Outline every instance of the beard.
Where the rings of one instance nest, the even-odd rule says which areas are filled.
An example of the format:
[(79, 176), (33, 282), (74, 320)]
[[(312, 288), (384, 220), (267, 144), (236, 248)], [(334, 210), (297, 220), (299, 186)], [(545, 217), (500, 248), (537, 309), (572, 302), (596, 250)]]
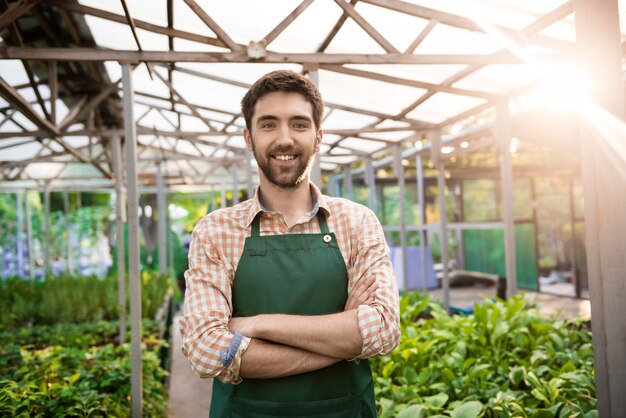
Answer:
[[(251, 138), (252, 147), (254, 156), (260, 169), (271, 184), (283, 188), (295, 188), (303, 182), (309, 174), (315, 158), (315, 154), (314, 150), (307, 151), (295, 146), (277, 146), (268, 149), (264, 155), (256, 149), (253, 138)], [(296, 155), (296, 164), (288, 166), (281, 165), (272, 157), (278, 154)]]

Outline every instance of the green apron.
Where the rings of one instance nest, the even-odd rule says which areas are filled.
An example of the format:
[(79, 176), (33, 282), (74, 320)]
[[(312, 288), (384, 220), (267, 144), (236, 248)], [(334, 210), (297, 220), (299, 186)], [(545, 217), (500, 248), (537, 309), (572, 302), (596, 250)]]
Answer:
[[(235, 274), (233, 289), (233, 318), (275, 313), (302, 315), (320, 315), (342, 312), (346, 303), (348, 278), (346, 267), (334, 234), (329, 232), (324, 214), (320, 208), (317, 218), (321, 229), (321, 234), (295, 234), (259, 236), (259, 214), (252, 223), (251, 237), (246, 238), (243, 252)], [(272, 379), (245, 379), (238, 385), (224, 384), (214, 379), (210, 418), (295, 417), (328, 418), (372, 418), (376, 416), (372, 375), (367, 359), (358, 363), (343, 361), (329, 367), (302, 374)]]

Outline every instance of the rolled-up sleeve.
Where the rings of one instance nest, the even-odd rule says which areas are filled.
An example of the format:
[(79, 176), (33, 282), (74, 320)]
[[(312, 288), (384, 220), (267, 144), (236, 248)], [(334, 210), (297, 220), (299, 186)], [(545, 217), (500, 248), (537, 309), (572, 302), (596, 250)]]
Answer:
[(383, 229), (374, 213), (368, 208), (358, 229), (358, 244), (356, 250), (353, 254), (350, 271), (350, 291), (358, 281), (368, 277), (374, 276), (378, 285), (373, 302), (368, 305), (360, 305), (357, 312), (358, 324), (363, 342), (362, 352), (354, 360), (362, 359), (386, 354), (390, 352), (399, 344), (400, 336), (398, 292), (395, 274), (389, 256), (389, 249), (385, 239)]
[(239, 384), (242, 380), (239, 374), (242, 356), (250, 342), (250, 338), (237, 336), (229, 331), (228, 324), (232, 314), (232, 300), (231, 279), (234, 273), (232, 267), (223, 262), (219, 249), (211, 242), (211, 221), (205, 218), (194, 228), (189, 250), (189, 269), (185, 272), (186, 288), (184, 307), (186, 312), (178, 324), (183, 340), (182, 349), (196, 374), (202, 378), (216, 378), (225, 383)]

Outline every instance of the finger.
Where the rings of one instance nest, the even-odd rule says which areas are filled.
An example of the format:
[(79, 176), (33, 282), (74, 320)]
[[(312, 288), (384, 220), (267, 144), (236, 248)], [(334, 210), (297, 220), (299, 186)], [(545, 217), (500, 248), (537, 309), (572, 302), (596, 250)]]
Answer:
[(353, 292), (357, 291), (357, 294), (362, 292), (366, 289), (373, 283), (375, 282), (375, 277), (373, 276), (369, 276), (359, 280), (355, 285), (352, 290)]
[(378, 283), (374, 281), (366, 290), (356, 297), (356, 301), (358, 305), (363, 304), (375, 293), (378, 287)]

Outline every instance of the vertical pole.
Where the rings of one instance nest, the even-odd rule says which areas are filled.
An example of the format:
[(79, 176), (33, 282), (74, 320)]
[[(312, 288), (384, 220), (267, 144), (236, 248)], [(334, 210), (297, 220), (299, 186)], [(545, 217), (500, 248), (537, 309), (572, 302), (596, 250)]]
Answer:
[(407, 237), (406, 224), (405, 201), (405, 185), (404, 168), (402, 164), (402, 150), (400, 145), (396, 145), (394, 148), (394, 172), (398, 182), (399, 190), (398, 196), (399, 200), (400, 220), (400, 239), (402, 263), (402, 267), (403, 273), (401, 278), (403, 287), (403, 289), (408, 290), (407, 251)]
[(223, 177), (220, 182), (221, 190), (221, 208), (226, 208), (227, 204), (226, 199), (226, 187)]
[(246, 153), (246, 175), (247, 189), (248, 199), (252, 199), (254, 195), (253, 173), (252, 164), (252, 155), (250, 152)]
[(326, 188), (326, 194), (330, 196), (337, 196), (338, 193), (335, 189), (336, 183), (335, 185), (336, 181), (335, 175), (329, 175), (329, 179)]
[(570, 255), (572, 280), (573, 280), (575, 287), (575, 294), (577, 298), (581, 298), (581, 287), (580, 278), (578, 275), (577, 261), (576, 246), (576, 238), (575, 229), (576, 223), (575, 206), (574, 183), (573, 175), (570, 175), (568, 179), (569, 191), (569, 197), (570, 203), (569, 207), (570, 215), (570, 227), (571, 231), (570, 246)]
[(23, 227), (23, 192), (20, 191), (16, 193), (16, 206), (17, 224), (16, 233), (17, 243), (16, 247), (17, 257), (17, 274), (21, 277), (25, 276), (24, 250)]
[(232, 163), (231, 167), (232, 175), (232, 179), (233, 183), (232, 187), (233, 199), (233, 205), (239, 204), (238, 191), (239, 186), (238, 182), (237, 163)]
[(496, 114), (495, 137), (499, 148), (503, 215), (504, 226), (505, 259), (507, 286), (506, 292), (507, 298), (517, 294), (517, 288), (515, 250), (515, 229), (513, 203), (513, 181), (512, 160), (510, 151), (511, 133), (511, 125), (508, 105), (508, 101), (503, 101), (496, 104)]
[[(315, 157), (315, 159), (311, 171), (311, 180), (321, 191), (322, 185), (322, 177), (320, 161), (320, 153), (318, 152)], [(319, 72), (316, 68), (308, 70), (308, 77), (315, 86), (319, 88)], [(318, 129), (322, 129), (319, 126)]]
[(166, 235), (167, 221), (167, 210), (163, 171), (163, 162), (159, 162), (157, 165), (157, 201), (158, 223), (157, 227), (158, 239), (159, 270), (163, 275), (167, 270), (167, 239)]
[(31, 212), (28, 197), (28, 189), (25, 192), (25, 212), (27, 232), (28, 257), (29, 269), (29, 275), (32, 281), (35, 279), (35, 258), (33, 241)]
[(365, 163), (365, 183), (369, 190), (369, 196), (368, 205), (371, 210), (376, 214), (376, 191), (375, 176), (371, 156), (368, 155), (364, 157)]
[(442, 279), (442, 283), (444, 294), (444, 306), (450, 313), (450, 288), (448, 268), (449, 261), (448, 250), (448, 241), (447, 216), (445, 190), (446, 186), (445, 181), (445, 167), (443, 159), (441, 157), (441, 134), (439, 130), (430, 131), (431, 141), (431, 157), (435, 166), (438, 170), (437, 179), (438, 190), (440, 209), (440, 243), (441, 247)]
[[(594, 356), (599, 415), (603, 417), (626, 417), (626, 355), (626, 323), (623, 319), (623, 308), (626, 297), (626, 240), (626, 219), (623, 214), (626, 203), (626, 182), (622, 176), (623, 162), (621, 167), (610, 162), (614, 149), (608, 150), (606, 143), (611, 140), (592, 127), (585, 113), (581, 114), (581, 148), (585, 209), (585, 229), (593, 337)], [(623, 126), (625, 103), (622, 69), (622, 51), (617, 0), (575, 0), (577, 46), (580, 54), (580, 66), (590, 84), (590, 97), (595, 105), (601, 108), (597, 116), (603, 116), (622, 132)], [(614, 136), (623, 145), (624, 139), (621, 133)], [(596, 108), (591, 105), (586, 113)]]
[(343, 168), (344, 178), (343, 176), (344, 190), (344, 196), (341, 196), (350, 200), (354, 200), (353, 192), (353, 188), (352, 171), (350, 165), (348, 165)]
[(51, 242), (50, 235), (50, 182), (46, 181), (44, 189), (44, 213), (45, 231), (44, 254), (44, 269), (43, 278), (50, 274), (50, 246)]
[(417, 154), (416, 158), (417, 180), (417, 184), (418, 204), (420, 212), (420, 236), (421, 258), (422, 288), (423, 291), (427, 291), (428, 286), (427, 283), (427, 259), (426, 255), (427, 251), (426, 228), (425, 208), (424, 189), (424, 185), (423, 164), (421, 155)]
[(126, 215), (124, 211), (124, 200), (123, 185), (124, 179), (122, 170), (121, 137), (116, 137), (111, 138), (113, 166), (115, 181), (116, 226), (117, 268), (118, 294), (119, 335), (120, 344), (125, 343), (126, 323), (126, 267), (124, 227)]
[(73, 270), (72, 258), (71, 233), (71, 229), (69, 207), (69, 201), (68, 192), (69, 191), (65, 190), (63, 195), (64, 199), (64, 210), (66, 229), (65, 227), (66, 241), (66, 271), (72, 274)]
[(139, 195), (138, 190), (136, 130), (133, 111), (134, 97), (130, 65), (121, 63), (123, 80), (123, 98), (124, 126), (126, 150), (126, 171), (128, 202), (129, 258), (129, 274), (131, 327), (131, 413), (133, 418), (140, 418), (142, 414), (142, 370), (141, 347), (141, 294), (139, 230)]

